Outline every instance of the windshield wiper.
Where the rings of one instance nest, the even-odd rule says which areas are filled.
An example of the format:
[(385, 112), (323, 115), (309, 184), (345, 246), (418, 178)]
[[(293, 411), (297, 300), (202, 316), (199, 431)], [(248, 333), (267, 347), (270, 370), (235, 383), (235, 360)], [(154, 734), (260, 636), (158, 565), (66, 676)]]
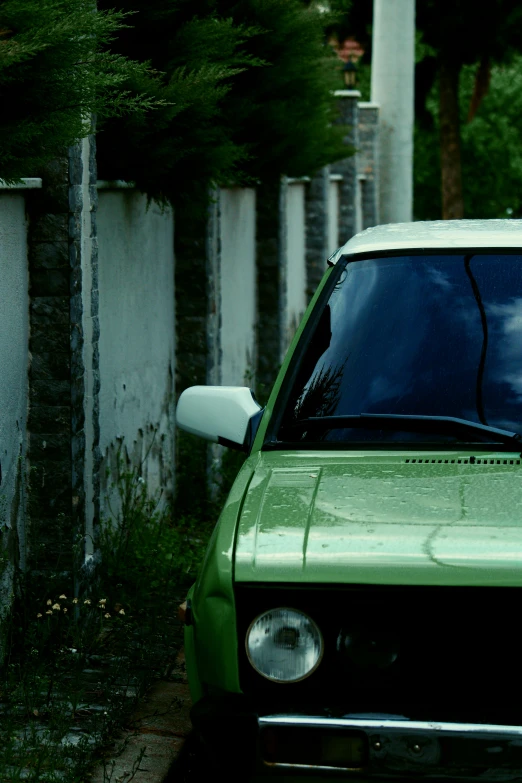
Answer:
[[(469, 440), (470, 435), (478, 436), (481, 440), (492, 443), (497, 442), (519, 448), (522, 442), (522, 434), (501, 429), (460, 418), (443, 416), (362, 413), (354, 415), (339, 415), (307, 418), (298, 420), (292, 425), (291, 429), (298, 429), (304, 432), (324, 431), (340, 428), (359, 428), (379, 430), (379, 429), (453, 436)], [(492, 441), (493, 436), (496, 440)]]

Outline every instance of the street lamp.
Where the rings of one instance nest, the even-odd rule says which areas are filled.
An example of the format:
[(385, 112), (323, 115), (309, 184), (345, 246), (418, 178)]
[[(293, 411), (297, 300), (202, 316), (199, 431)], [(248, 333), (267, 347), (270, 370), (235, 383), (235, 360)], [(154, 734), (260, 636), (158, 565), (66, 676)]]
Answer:
[(358, 69), (356, 64), (350, 58), (345, 64), (342, 69), (344, 81), (345, 85), (347, 89), (353, 89), (356, 87), (357, 79), (357, 75)]

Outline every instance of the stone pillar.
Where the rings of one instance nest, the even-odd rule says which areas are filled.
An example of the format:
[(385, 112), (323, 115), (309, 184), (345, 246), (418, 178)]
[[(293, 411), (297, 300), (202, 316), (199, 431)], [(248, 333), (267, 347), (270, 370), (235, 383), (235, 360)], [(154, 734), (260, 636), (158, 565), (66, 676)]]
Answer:
[(306, 292), (307, 302), (311, 299), (326, 269), (326, 260), (334, 249), (329, 247), (329, 208), (330, 167), (324, 167), (310, 181), (307, 188), (306, 201), (306, 260), (307, 282)]
[(206, 251), (205, 256), (206, 266), (207, 296), (206, 309), (207, 313), (206, 334), (206, 347), (207, 351), (206, 364), (206, 376), (205, 383), (212, 385), (220, 385), (222, 380), (221, 363), (222, 350), (221, 345), (221, 250), (220, 189), (216, 188), (212, 194), (212, 200), (209, 208), (206, 229)]
[(72, 507), (71, 403), (70, 269), (69, 262), (69, 162), (65, 157), (49, 165), (43, 173), (43, 189), (33, 195), (29, 203), (30, 225), (29, 240), (30, 308), (30, 359), (29, 380), (30, 400), (28, 425), (29, 485), (30, 491), (28, 509), (31, 525), (29, 561), (32, 569), (43, 570), (58, 566), (72, 575), (73, 516)]
[[(206, 253), (205, 257), (207, 288), (207, 297), (206, 310), (207, 314), (206, 329), (206, 376), (205, 383), (209, 385), (222, 385), (222, 355), (221, 338), (222, 306), (221, 271), (221, 191), (218, 187), (212, 191), (212, 200), (209, 206), (206, 230)], [(217, 444), (203, 444), (204, 449), (206, 445), (206, 483), (209, 499), (213, 500), (217, 498), (221, 484), (221, 473), (224, 448)], [(200, 478), (204, 484), (204, 475)]]
[(184, 389), (190, 386), (205, 384), (207, 380), (207, 351), (208, 287), (206, 257), (209, 248), (207, 236), (207, 214), (202, 211), (195, 211), (189, 206), (177, 208), (176, 215), (175, 247), (176, 265), (175, 271), (177, 356), (176, 367), (176, 393), (178, 397)]
[(362, 182), (362, 229), (378, 225), (380, 221), (379, 208), (379, 105), (374, 103), (364, 102), (359, 102), (359, 134), (358, 167), (359, 176), (365, 178)]
[[(339, 232), (340, 245), (346, 243), (356, 232), (357, 165), (357, 158), (354, 153), (348, 157), (331, 165), (331, 173), (343, 176), (340, 185)], [(359, 141), (358, 136), (358, 101), (361, 96), (360, 92), (355, 90), (339, 90), (334, 93), (338, 102), (339, 110), (338, 123), (347, 126), (347, 131), (344, 140), (351, 153), (355, 152), (358, 148)]]
[(414, 74), (415, 22), (415, 0), (374, 0), (373, 27), (371, 99), (380, 105), (380, 219), (383, 223), (396, 222), (408, 222), (412, 219), (413, 169)]
[(257, 336), (258, 356), (257, 365), (257, 393), (261, 402), (266, 402), (270, 393), (282, 360), (283, 332), (282, 315), (284, 303), (285, 271), (282, 256), (285, 238), (284, 215), (283, 203), (285, 184), (279, 181), (260, 185), (257, 192), (257, 223), (256, 238), (258, 313)]
[(270, 389), (275, 379), (277, 371), (282, 363), (288, 346), (287, 341), (286, 316), (288, 304), (288, 260), (287, 256), (288, 238), (287, 206), (288, 192), (288, 178), (284, 176), (280, 179), (277, 218), (277, 273), (275, 280), (277, 287), (277, 337), (278, 343), (276, 352), (272, 358), (272, 365), (269, 369), (273, 377), (270, 382)]
[[(175, 216), (175, 236), (176, 356), (176, 401), (184, 389), (194, 385), (220, 384), (220, 264), (219, 189), (212, 193), (208, 209), (194, 209), (193, 205), (182, 206), (177, 209)], [(213, 490), (213, 481), (209, 480), (213, 464), (219, 458), (203, 439), (179, 430), (176, 436), (176, 490), (175, 497), (178, 513), (195, 513), (203, 511), (209, 499), (208, 489)], [(195, 499), (193, 489), (196, 483), (201, 487), (201, 494)]]
[[(29, 491), (28, 511), (31, 527), (29, 562), (33, 570), (42, 572), (59, 569), (70, 581), (74, 570), (83, 561), (82, 544), (85, 532), (86, 494), (86, 457), (89, 450), (89, 485), (90, 523), (92, 528), (97, 507), (96, 486), (99, 463), (96, 452), (96, 398), (98, 386), (95, 375), (97, 331), (96, 322), (96, 272), (91, 265), (95, 257), (95, 224), (92, 216), (96, 206), (95, 185), (96, 171), (94, 154), (90, 154), (91, 139), (69, 149), (68, 156), (49, 164), (44, 172), (42, 190), (33, 193), (28, 203), (29, 218), (30, 343), (28, 443)], [(86, 385), (90, 388), (89, 436), (86, 440)], [(88, 315), (91, 322), (89, 337), (90, 354), (85, 353), (85, 320)], [(85, 228), (88, 223), (91, 252), (85, 252)], [(80, 562), (74, 562), (74, 551), (80, 553)], [(86, 292), (85, 283), (87, 278), (91, 281)]]
[[(84, 500), (85, 540), (84, 554), (88, 562), (94, 552), (96, 532), (100, 511), (100, 466), (101, 462), (100, 441), (100, 409), (99, 335), (98, 244), (96, 218), (98, 199), (97, 188), (96, 143), (94, 135), (83, 139), (80, 150), (81, 180), (78, 175), (82, 200), (81, 225), (74, 225), (79, 231), (75, 238), (75, 245), (80, 254), (81, 276), (81, 292), (71, 301), (71, 307), (81, 321), (83, 336), (83, 350), (81, 359), (73, 363), (77, 374), (78, 388), (83, 390), (83, 402), (84, 424), (83, 429), (73, 433), (73, 453), (77, 451), (77, 465), (73, 464), (73, 483), (83, 490)], [(83, 444), (83, 458), (81, 449)]]

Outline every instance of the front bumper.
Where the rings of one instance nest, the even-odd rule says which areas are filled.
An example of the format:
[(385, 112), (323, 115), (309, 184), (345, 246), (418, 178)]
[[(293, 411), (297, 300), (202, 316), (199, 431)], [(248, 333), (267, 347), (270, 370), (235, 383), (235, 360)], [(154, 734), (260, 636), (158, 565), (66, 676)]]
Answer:
[(449, 779), (454, 780), (509, 781), (522, 780), (522, 726), (409, 720), (394, 716), (356, 715), (332, 716), (326, 710), (320, 714), (289, 713), (258, 713), (239, 696), (235, 700), (218, 701), (204, 699), (193, 708), (192, 717), (216, 766), (229, 771), (234, 767), (244, 773), (280, 776), (342, 777), (357, 780), (398, 780)]
[(362, 775), (366, 778), (388, 778), (409, 776), (416, 779), (426, 777), (492, 780), (520, 780), (522, 773), (522, 726), (512, 726), (404, 720), (393, 717), (341, 717), (296, 715), (266, 715), (258, 717), (258, 758), (263, 765), (274, 770)]

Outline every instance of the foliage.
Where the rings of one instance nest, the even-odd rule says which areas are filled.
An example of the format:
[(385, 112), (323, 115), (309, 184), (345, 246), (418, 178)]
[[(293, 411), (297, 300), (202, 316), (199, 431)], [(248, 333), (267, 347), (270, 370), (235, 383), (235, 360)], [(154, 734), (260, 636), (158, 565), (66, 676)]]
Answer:
[[(522, 31), (522, 7), (517, 0), (493, 0), (481, 14), (473, 0), (426, 0), (416, 5), (416, 26), (417, 30), (415, 84), (415, 214), (417, 218), (441, 218), (440, 118), (439, 75), (442, 64), (453, 73), (455, 87), (460, 83), (456, 102), (460, 109), (456, 116), (446, 116), (457, 143), (452, 145), (452, 163), (445, 171), (445, 180), (453, 181), (458, 194), (459, 132), (462, 145), (462, 173), (464, 212), (467, 217), (505, 216), (505, 209), (519, 209), (515, 183), (518, 176), (518, 96), (513, 89), (513, 104), (508, 96), (510, 76), (518, 85), (520, 38)], [(365, 48), (364, 64), (369, 64), (371, 57), (372, 0), (355, 0), (342, 25), (342, 34), (355, 36)], [(472, 113), (478, 109), (481, 114), (466, 125), (470, 108)], [(488, 93), (488, 77), (491, 69), (491, 82)]]
[(92, 112), (102, 112), (106, 115), (143, 112), (157, 104), (156, 95), (143, 96), (138, 90), (131, 95), (123, 90), (122, 84), (130, 79), (156, 79), (145, 63), (137, 63), (107, 50), (107, 44), (124, 26), (127, 15), (121, 12), (94, 12), (93, 0), (3, 0), (0, 6), (0, 100), (5, 108), (0, 121), (0, 177), (8, 181), (35, 174), (45, 162), (63, 153), (66, 147), (78, 141), (90, 131)]
[(118, 728), (128, 724), (130, 712), (155, 678), (169, 676), (181, 639), (176, 607), (184, 595), (187, 579), (192, 579), (205, 550), (204, 531), (192, 520), (182, 520), (176, 525), (168, 508), (160, 509), (156, 499), (151, 499), (137, 473), (121, 469), (117, 488), (121, 502), (117, 518), (104, 521), (100, 537), (101, 558), (90, 582), (78, 581), (84, 591), (75, 596), (60, 592), (61, 573), (49, 573), (44, 587), (36, 574), (17, 574), (17, 601), (7, 624), (8, 651), (0, 676), (0, 783), (11, 783), (18, 780), (72, 783), (86, 780), (89, 770)]
[[(522, 131), (519, 120), (522, 110), (522, 56), (518, 54), (509, 65), (493, 66), (489, 91), (472, 122), (466, 123), (466, 114), (474, 87), (475, 68), (469, 65), (463, 69), (460, 90), (463, 178), (465, 213), (468, 218), (496, 218), (522, 215), (522, 195), (520, 191), (522, 176)], [(430, 113), (431, 123), (417, 123), (415, 139), (415, 164), (414, 168), (415, 190), (415, 215), (417, 219), (440, 219), (440, 165), (437, 147), (438, 135), (438, 109), (435, 85), (427, 100), (427, 109)]]
[[(120, 9), (135, 11), (134, 28), (120, 31), (112, 50), (147, 62), (163, 73), (160, 85), (145, 78), (130, 80), (128, 86), (132, 93), (144, 92), (167, 103), (152, 114), (105, 121), (98, 142), (100, 175), (104, 178), (133, 180), (148, 196), (161, 202), (199, 201), (211, 184), (240, 184), (285, 173), (292, 175), (308, 174), (326, 162), (346, 154), (340, 142), (341, 130), (330, 125), (333, 118), (330, 89), (336, 77), (337, 62), (324, 42), (325, 16), (315, 8), (307, 9), (297, 0), (118, 0)], [(113, 7), (115, 0), (99, 0), (101, 8)]]
[(445, 1), (427, 0), (418, 7), (416, 17), (417, 29), (422, 32), (424, 42), (430, 50), (417, 67), (417, 104), (419, 122), (430, 120), (426, 109), (426, 99), (433, 84), (438, 81), (440, 102), (438, 112), (440, 135), (442, 199), (442, 216), (451, 218), (466, 215), (463, 183), (466, 173), (464, 158), (461, 154), (463, 139), (460, 129), (462, 124), (462, 90), (458, 87), (466, 66), (477, 65), (473, 87), (467, 98), (468, 115), (471, 120), (488, 91), (492, 64), (508, 63), (519, 48), (520, 35), (522, 31), (522, 9), (516, 0), (496, 0), (488, 4), (487, 13), (476, 13), (476, 4), (470, 0)]
[(461, 66), (476, 64), (483, 56), (489, 56), (494, 62), (502, 62), (518, 52), (522, 20), (522, 8), (517, 0), (489, 0), (486, 13), (479, 13), (475, 0), (425, 0), (416, 8), (416, 28), (421, 32), (425, 44), (431, 48), (430, 57), (439, 60), (445, 57), (450, 57)]
[(230, 183), (236, 176), (237, 165), (246, 152), (232, 140), (229, 128), (229, 119), (222, 114), (222, 101), (239, 71), (259, 65), (242, 48), (245, 41), (254, 31), (236, 26), (228, 19), (220, 19), (212, 12), (211, 3), (180, 0), (100, 0), (98, 5), (102, 8), (118, 7), (134, 11), (133, 27), (121, 30), (112, 48), (115, 52), (145, 62), (150, 61), (155, 68), (162, 72), (159, 80), (149, 77), (130, 79), (127, 85), (132, 95), (143, 93), (164, 101), (164, 105), (152, 114), (105, 120), (98, 138), (98, 161), (100, 176), (107, 179), (122, 179), (135, 182), (140, 189), (159, 202), (175, 202), (183, 191), (201, 196), (212, 179)]
[(93, 762), (96, 749), (104, 744), (150, 683), (152, 670), (145, 659), (146, 650), (139, 620), (130, 607), (109, 603), (103, 595), (98, 598), (76, 598), (56, 593), (52, 586), (53, 578), (49, 577), (49, 590), (43, 596), (30, 575), (19, 575), (19, 599), (14, 609), (9, 626), (8, 654), (0, 676), (0, 781), (4, 783), (19, 780), (75, 783), (85, 778), (86, 771)]
[(297, 0), (217, 0), (221, 14), (230, 14), (237, 23), (255, 25), (261, 32), (248, 41), (249, 52), (270, 64), (249, 74), (240, 75), (233, 90), (227, 96), (223, 108), (235, 118), (234, 137), (247, 148), (249, 158), (243, 168), (245, 174), (255, 179), (275, 178), (283, 173), (293, 177), (310, 174), (327, 163), (346, 156), (346, 148), (342, 143), (343, 129), (331, 127), (336, 115), (330, 92), (340, 85), (340, 65), (337, 56), (325, 41), (325, 32), (331, 17), (314, 6), (307, 9)]
[[(474, 65), (486, 56), (498, 63), (508, 61), (519, 51), (522, 28), (522, 7), (517, 0), (493, 0), (488, 4), (486, 13), (479, 13), (475, 0), (424, 0), (416, 5), (416, 66), (415, 79), (416, 101), (416, 118), (431, 124), (432, 110), (425, 111), (426, 100), (430, 101), (441, 58), (449, 53), (459, 68), (465, 65)], [(355, 36), (365, 49), (364, 64), (371, 62), (373, 0), (354, 0), (338, 26), (340, 37)]]
[[(246, 457), (244, 452), (217, 446), (210, 447), (216, 449), (216, 463), (209, 462), (209, 445), (199, 437), (179, 430), (177, 436), (177, 489), (175, 505), (175, 513), (178, 518), (190, 521), (192, 533), (205, 547), (210, 533), (218, 518), (231, 487)], [(208, 471), (201, 470), (204, 465), (208, 465)], [(196, 486), (195, 477), (199, 478)], [(188, 562), (195, 562), (192, 558)]]
[(98, 542), (101, 553), (100, 576), (105, 594), (112, 600), (125, 601), (146, 612), (152, 617), (151, 606), (162, 605), (169, 594), (195, 574), (203, 556), (206, 543), (204, 526), (194, 513), (190, 516), (181, 516), (174, 522), (171, 509), (161, 505), (161, 495), (151, 497), (144, 482), (133, 469), (124, 465), (122, 460), (117, 487), (120, 501), (120, 509), (116, 515), (102, 523)]

